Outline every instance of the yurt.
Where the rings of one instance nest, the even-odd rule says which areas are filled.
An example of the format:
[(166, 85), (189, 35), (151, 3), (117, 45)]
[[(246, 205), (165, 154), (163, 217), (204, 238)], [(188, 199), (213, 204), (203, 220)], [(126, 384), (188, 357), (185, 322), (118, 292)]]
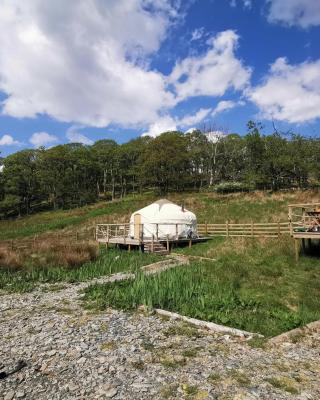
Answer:
[(144, 239), (152, 238), (153, 234), (155, 239), (163, 239), (163, 240), (167, 238), (172, 239), (184, 238), (197, 236), (197, 220), (195, 214), (185, 209), (183, 206), (175, 204), (170, 201), (165, 199), (161, 199), (133, 213), (130, 219), (130, 237), (137, 239), (143, 235)]

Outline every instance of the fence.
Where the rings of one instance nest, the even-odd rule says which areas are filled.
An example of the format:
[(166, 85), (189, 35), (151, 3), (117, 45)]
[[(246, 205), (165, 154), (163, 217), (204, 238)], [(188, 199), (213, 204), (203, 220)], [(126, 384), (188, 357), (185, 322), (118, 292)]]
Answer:
[(215, 224), (211, 224), (207, 223), (203, 224), (198, 224), (198, 234), (201, 236), (212, 236), (235, 237), (265, 237), (274, 238), (284, 234), (290, 234), (290, 227), (288, 222), (264, 223), (257, 223), (253, 222), (249, 223), (231, 223), (227, 221), (225, 223)]
[[(0, 241), (0, 249), (7, 249), (16, 250), (31, 249), (40, 243), (53, 241), (66, 242), (77, 242), (77, 241), (111, 237), (129, 237), (130, 223), (123, 224), (99, 224), (95, 227), (88, 227), (81, 230), (69, 232), (54, 232), (10, 240), (6, 240)], [(235, 237), (260, 237), (275, 238), (290, 233), (290, 226), (288, 222), (264, 223), (231, 223), (227, 221), (224, 223), (216, 224), (206, 223), (197, 225), (198, 235), (208, 237), (212, 236)], [(177, 240), (179, 237), (178, 231), (180, 224), (173, 224)], [(157, 231), (161, 235), (161, 227), (155, 225), (154, 237), (157, 238)], [(291, 229), (300, 225), (298, 222), (292, 223)], [(142, 223), (139, 232), (143, 232)]]

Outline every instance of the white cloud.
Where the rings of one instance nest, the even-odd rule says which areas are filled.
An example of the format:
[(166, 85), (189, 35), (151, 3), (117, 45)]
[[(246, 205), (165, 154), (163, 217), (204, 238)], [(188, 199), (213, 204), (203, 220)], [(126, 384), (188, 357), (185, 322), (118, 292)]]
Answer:
[(188, 115), (182, 118), (178, 121), (178, 125), (181, 126), (188, 126), (196, 124), (202, 121), (205, 117), (209, 115), (209, 114), (212, 110), (211, 108), (207, 109), (205, 109), (201, 108), (199, 111), (192, 115)]
[(270, 22), (278, 22), (286, 24), (290, 26), (297, 25), (303, 28), (307, 28), (311, 26), (315, 26), (320, 25), (320, 0), (267, 0), (268, 3), (270, 3), (270, 7), (269, 11), (268, 18)]
[(57, 137), (46, 132), (37, 132), (33, 134), (29, 140), (31, 144), (38, 148), (39, 147), (54, 143), (58, 141), (58, 139)]
[[(179, 102), (194, 96), (221, 96), (228, 90), (242, 90), (248, 83), (251, 73), (234, 54), (240, 37), (232, 30), (222, 32), (208, 41), (208, 51), (196, 57), (189, 57), (177, 63), (170, 75), (166, 76), (150, 67), (151, 56), (156, 53), (174, 23), (181, 17), (179, 1), (163, 0), (86, 0), (70, 1), (58, 0), (46, 2), (39, 0), (0, 0), (0, 90), (8, 95), (2, 103), (2, 112), (13, 117), (35, 117), (39, 114), (46, 114), (58, 120), (86, 126), (105, 127), (112, 123), (124, 126), (153, 126), (152, 133), (159, 123), (168, 125), (168, 114)], [(91, 143), (90, 139), (72, 129), (68, 134), (69, 140)], [(205, 33), (200, 27), (193, 35), (195, 40)], [(177, 121), (171, 118), (169, 125), (174, 126)], [(195, 121), (202, 116), (199, 109), (199, 115), (194, 117)]]
[[(241, 0), (242, 3), (245, 8), (249, 8), (249, 10), (252, 6), (252, 0)], [(237, 0), (230, 0), (230, 3), (229, 3), (231, 7), (236, 7), (237, 3)]]
[(235, 51), (239, 37), (234, 31), (229, 30), (220, 33), (208, 41), (209, 49), (205, 54), (197, 57), (189, 57), (176, 64), (169, 79), (170, 83), (174, 86), (177, 96), (177, 100), (181, 101), (189, 97), (196, 96), (221, 96), (229, 89), (241, 90), (248, 84), (252, 70), (243, 66), (241, 61), (235, 57)]
[(148, 131), (144, 132), (141, 136), (147, 136), (156, 137), (163, 133), (164, 132), (172, 131), (176, 131), (178, 129), (176, 120), (169, 116), (163, 116), (149, 126)]
[(78, 131), (84, 128), (84, 126), (74, 125), (67, 129), (66, 136), (68, 138), (69, 142), (74, 143), (81, 143), (86, 145), (90, 145), (94, 143), (93, 141)]
[(238, 105), (242, 105), (242, 102), (236, 102), (229, 100), (225, 101), (220, 101), (212, 112), (212, 114), (210, 115), (214, 116), (220, 113), (231, 109), (237, 106)]
[(204, 29), (202, 26), (201, 28), (197, 28), (192, 32), (191, 37), (191, 41), (195, 41), (201, 39), (204, 35)]
[(248, 91), (248, 96), (259, 108), (263, 117), (269, 119), (273, 119), (295, 123), (301, 123), (320, 118), (320, 60), (313, 62), (307, 62), (296, 65), (290, 65), (285, 58), (278, 58), (272, 66), (269, 73), (262, 84)]
[(112, 122), (123, 124), (138, 124), (151, 122), (157, 118), (160, 109), (173, 103), (173, 95), (166, 89), (165, 76), (148, 68), (148, 55), (157, 51), (169, 28), (171, 22), (177, 15), (176, 9), (167, 0), (112, 0), (108, 1), (92, 0), (65, 1), (59, 0), (44, 2), (40, 0), (0, 0), (0, 46), (1, 50), (0, 65), (0, 90), (8, 94), (3, 104), (3, 113), (15, 117), (34, 117), (40, 113), (45, 113), (61, 121), (75, 121), (80, 124), (102, 127)]
[(200, 122), (213, 111), (211, 108), (207, 109), (200, 108), (195, 114), (187, 115), (181, 118), (174, 118), (169, 115), (165, 115), (161, 117), (156, 121), (149, 126), (148, 131), (142, 134), (142, 136), (149, 136), (154, 137), (158, 136), (162, 133), (168, 131), (175, 131), (180, 128), (190, 126), (196, 124)]
[(20, 142), (15, 140), (11, 135), (5, 134), (0, 139), (0, 145), (2, 146), (6, 146), (19, 145), (20, 143)]

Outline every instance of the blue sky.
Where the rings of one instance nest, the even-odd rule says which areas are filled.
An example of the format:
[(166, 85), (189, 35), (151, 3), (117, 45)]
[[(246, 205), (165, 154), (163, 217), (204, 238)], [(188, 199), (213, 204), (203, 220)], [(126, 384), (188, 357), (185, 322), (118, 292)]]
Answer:
[(281, 130), (298, 132), (305, 135), (320, 136), (320, 0), (152, 0), (89, 0), (44, 2), (40, 0), (0, 0), (0, 98), (1, 104), (0, 127), (0, 147), (1, 157), (27, 147), (49, 146), (76, 141), (88, 144), (103, 138), (111, 138), (121, 143), (143, 134), (156, 136), (165, 130), (199, 128), (222, 130), (244, 134), (248, 119), (263, 121), (266, 134), (272, 130), (272, 122)]

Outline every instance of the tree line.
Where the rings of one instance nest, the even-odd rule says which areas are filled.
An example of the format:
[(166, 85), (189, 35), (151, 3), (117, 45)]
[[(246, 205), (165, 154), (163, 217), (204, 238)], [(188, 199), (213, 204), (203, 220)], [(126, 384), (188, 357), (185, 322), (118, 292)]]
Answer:
[(196, 130), (190, 133), (174, 132), (166, 132), (155, 138), (141, 137), (120, 145), (112, 140), (99, 140), (90, 146), (77, 143), (60, 145), (50, 148), (28, 149), (17, 152), (2, 159), (3, 168), (0, 174), (0, 216), (5, 218), (14, 215), (28, 214), (32, 211), (47, 208), (68, 208), (85, 205), (101, 199), (109, 199), (122, 198), (129, 193), (143, 192), (151, 189), (163, 194), (170, 191), (201, 190), (214, 190), (224, 192), (239, 190), (302, 188), (318, 185), (320, 180), (320, 139), (304, 137), (296, 134), (284, 135), (276, 131), (267, 135), (261, 134), (261, 124), (249, 121), (247, 135), (230, 134), (213, 141), (202, 131)]

